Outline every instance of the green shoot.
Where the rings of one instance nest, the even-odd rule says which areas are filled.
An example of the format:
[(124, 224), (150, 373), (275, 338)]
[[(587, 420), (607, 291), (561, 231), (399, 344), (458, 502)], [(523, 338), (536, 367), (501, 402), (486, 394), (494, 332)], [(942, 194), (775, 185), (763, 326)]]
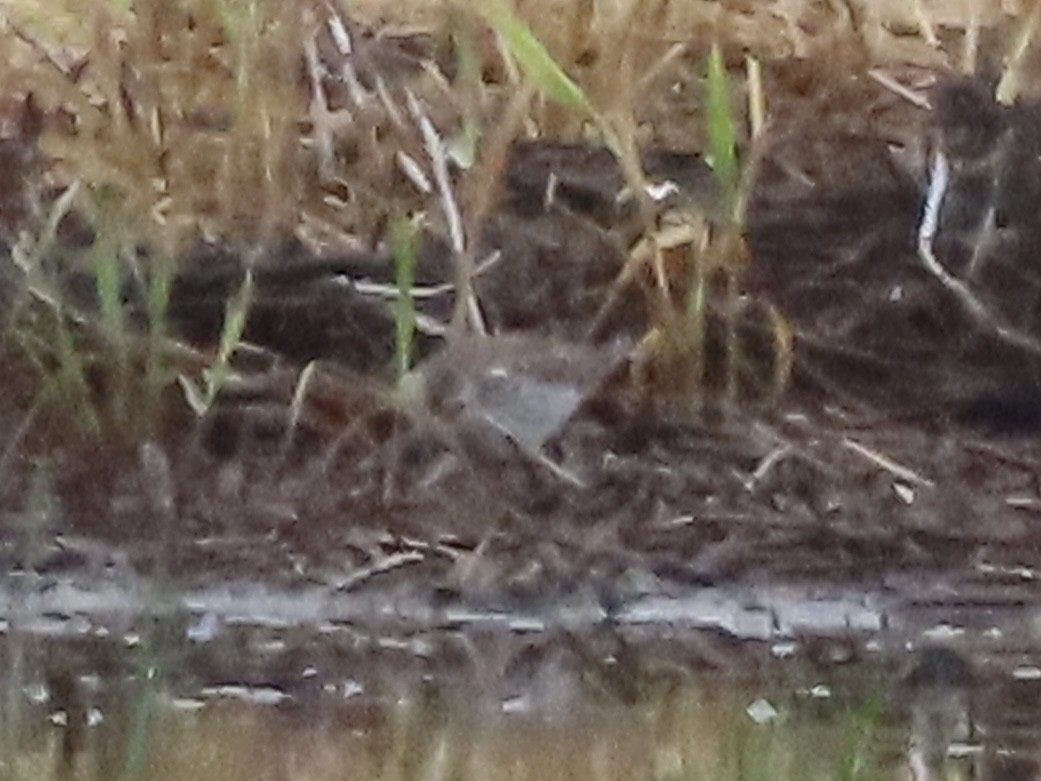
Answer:
[(104, 335), (122, 356), (121, 343), (125, 334), (125, 326), (123, 314), (122, 277), (118, 257), (118, 246), (109, 234), (99, 237), (91, 251), (92, 261), (91, 265), (94, 270), (95, 286), (101, 310), (101, 323)]
[(164, 371), (165, 367), (162, 360), (169, 305), (173, 281), (173, 264), (161, 260), (151, 267), (148, 283), (148, 292), (147, 309), (149, 346), (146, 379), (149, 392), (154, 395), (165, 383)]
[(65, 316), (60, 306), (56, 306), (53, 310), (55, 321), (55, 343), (59, 368), (55, 378), (56, 385), (51, 387), (50, 391), (58, 394), (61, 403), (78, 410), (80, 423), (89, 434), (96, 436), (101, 434), (101, 424), (93, 404), (87, 373)]
[(549, 98), (566, 107), (578, 110), (586, 114), (603, 136), (604, 142), (619, 160), (629, 185), (641, 193), (645, 182), (631, 138), (621, 136), (604, 115), (595, 107), (582, 87), (575, 82), (553, 58), (526, 23), (519, 18), (504, 0), (481, 0), (473, 5), (477, 11), (501, 39), (507, 50), (533, 84)]
[(884, 777), (883, 768), (877, 764), (877, 749), (876, 744), (883, 717), (882, 703), (876, 696), (866, 700), (849, 714), (847, 733), (844, 738), (845, 749), (840, 756), (838, 765), (833, 776), (839, 781), (859, 781), (863, 779)]
[(398, 216), (391, 222), (390, 229), (391, 248), (395, 267), (398, 296), (394, 309), (395, 317), (395, 363), (399, 381), (407, 375), (411, 367), (416, 326), (416, 310), (412, 292), (414, 281), (417, 258), (417, 231), (415, 225), (406, 217)]
[(584, 91), (564, 71), (548, 52), (529, 27), (514, 12), (504, 0), (480, 0), (473, 4), (477, 11), (498, 35), (512, 56), (531, 80), (550, 98), (567, 107), (580, 109), (594, 117), (596, 112)]
[(100, 307), (102, 333), (108, 345), (113, 367), (107, 402), (113, 420), (118, 420), (125, 411), (133, 408), (128, 397), (129, 369), (129, 344), (127, 339), (122, 290), (122, 275), (119, 259), (119, 244), (116, 238), (111, 215), (102, 220), (103, 226), (90, 253), (96, 292)]
[(737, 154), (736, 127), (730, 103), (730, 86), (721, 49), (717, 43), (713, 45), (707, 64), (706, 83), (706, 128), (708, 144), (707, 162), (711, 165), (724, 197), (725, 212), (731, 220), (735, 219), (741, 182), (741, 174)]
[(203, 371), (203, 385), (201, 389), (188, 377), (180, 375), (178, 379), (189, 405), (199, 418), (205, 416), (212, 407), (217, 397), (232, 375), (231, 359), (241, 343), (246, 325), (253, 292), (253, 281), (251, 272), (247, 271), (243, 284), (237, 294), (228, 302), (217, 356), (212, 366)]

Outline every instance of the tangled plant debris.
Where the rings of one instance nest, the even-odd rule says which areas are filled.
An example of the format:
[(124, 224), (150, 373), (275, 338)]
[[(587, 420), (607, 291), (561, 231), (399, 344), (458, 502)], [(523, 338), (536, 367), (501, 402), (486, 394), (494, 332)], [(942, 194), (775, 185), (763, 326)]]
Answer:
[[(960, 22), (868, 4), (861, 17), (800, 2), (741, 11), (735, 4), (576, 5), (554, 30), (524, 4), (482, 16), (464, 3), (396, 22), (374, 2), (350, 17), (337, 3), (137, 3), (124, 10), (91, 5), (89, 30), (60, 12), (46, 25), (18, 3), (4, 12), (0, 216), (7, 323), (0, 349), (9, 379), (2, 405), (5, 524), (24, 516), (37, 461), (53, 469), (57, 527), (120, 545), (140, 571), (162, 559), (172, 571), (366, 586), (376, 582), (476, 600), (542, 599), (593, 587), (610, 603), (668, 582), (707, 583), (767, 575), (783, 579), (883, 578), (892, 568), (962, 567), (981, 551), (1010, 567), (1035, 534), (1037, 446), (1020, 435), (1040, 422), (1036, 274), (1037, 105), (1030, 97), (999, 103), (996, 79), (975, 75), (974, 50), (1026, 24), (1017, 17), (980, 13)], [(160, 514), (147, 464), (163, 462), (170, 478)], [(1030, 58), (1019, 58), (1019, 83), (1028, 94)]]

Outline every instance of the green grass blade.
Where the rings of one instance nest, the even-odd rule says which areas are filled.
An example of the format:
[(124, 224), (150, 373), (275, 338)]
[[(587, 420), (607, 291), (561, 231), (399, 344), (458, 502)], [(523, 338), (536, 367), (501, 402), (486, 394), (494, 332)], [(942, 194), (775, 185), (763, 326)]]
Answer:
[(168, 315), (173, 283), (173, 264), (162, 257), (151, 271), (148, 281), (148, 292), (147, 309), (149, 336), (149, 344), (147, 368), (147, 383), (149, 392), (154, 396), (165, 384), (169, 378), (164, 376), (166, 369), (164, 359), (164, 344), (167, 334)]
[(124, 318), (122, 292), (122, 281), (118, 258), (118, 251), (114, 242), (101, 238), (92, 250), (92, 267), (94, 271), (95, 287), (101, 309), (102, 325), (105, 335), (117, 349), (124, 336)]
[(177, 376), (177, 380), (182, 390), (186, 402), (195, 415), (200, 418), (204, 416), (208, 411), (209, 407), (205, 392), (201, 390), (190, 378), (182, 374)]
[(714, 44), (707, 62), (706, 85), (706, 129), (708, 140), (708, 160), (724, 195), (727, 214), (734, 216), (738, 198), (741, 176), (737, 153), (736, 125), (730, 103), (730, 86), (721, 49), (718, 44)]
[(405, 376), (411, 368), (417, 316), (412, 290), (414, 283), (417, 254), (417, 232), (415, 227), (407, 217), (399, 216), (394, 219), (390, 226), (390, 234), (392, 253), (395, 267), (396, 281), (399, 295), (394, 308), (395, 332), (395, 362), (399, 379)]
[(173, 264), (162, 258), (151, 270), (148, 282), (148, 318), (149, 332), (152, 338), (160, 342), (166, 334), (166, 328), (174, 276), (173, 271)]
[(184, 375), (178, 376), (178, 381), (184, 393), (186, 401), (198, 417), (202, 417), (211, 409), (221, 390), (231, 376), (231, 358), (241, 343), (245, 331), (253, 295), (253, 274), (247, 270), (242, 286), (232, 299), (228, 302), (217, 356), (212, 366), (203, 371), (203, 389)]
[(253, 293), (253, 274), (247, 270), (242, 286), (236, 294), (228, 303), (224, 324), (222, 330), (218, 354), (214, 365), (204, 373), (206, 383), (205, 406), (207, 410), (210, 408), (231, 374), (230, 362), (233, 355), (242, 341), (247, 321)]
[(243, 283), (236, 295), (229, 301), (222, 330), (218, 358), (218, 363), (227, 364), (234, 352), (241, 343), (248, 318), (248, 314), (253, 294), (253, 280), (252, 273), (247, 270)]
[(500, 37), (508, 50), (528, 77), (550, 98), (566, 106), (580, 109), (590, 114), (595, 112), (585, 92), (564, 71), (551, 56), (527, 24), (520, 19), (505, 0), (476, 0), (474, 6), (477, 11)]
[(99, 356), (105, 363), (108, 380), (104, 405), (114, 420), (126, 420), (125, 415), (130, 410), (137, 411), (130, 398), (130, 346), (127, 338), (122, 276), (119, 258), (118, 242), (114, 240), (110, 226), (104, 226), (91, 253), (91, 257), (96, 293), (100, 307), (102, 332), (109, 346)]
[(68, 407), (78, 408), (80, 414), (79, 421), (87, 432), (95, 436), (101, 434), (101, 423), (93, 403), (85, 366), (77, 347), (72, 333), (61, 308), (54, 310), (55, 324), (55, 346), (59, 368), (55, 379), (55, 393), (60, 397), (60, 402)]

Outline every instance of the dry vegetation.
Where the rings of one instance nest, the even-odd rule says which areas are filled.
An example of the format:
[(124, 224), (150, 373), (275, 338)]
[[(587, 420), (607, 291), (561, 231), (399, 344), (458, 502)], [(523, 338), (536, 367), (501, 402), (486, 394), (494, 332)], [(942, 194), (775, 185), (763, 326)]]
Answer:
[[(341, 245), (371, 248), (392, 209), (423, 213), (435, 221), (440, 210), (402, 174), (401, 156), (429, 166), (408, 91), (447, 141), (475, 140), (487, 171), (468, 172), (459, 194), (466, 220), (478, 220), (486, 192), (493, 194), (502, 144), (521, 136), (573, 141), (597, 135), (587, 116), (526, 89), (517, 65), (465, 3), (357, 4), (349, 21), (334, 3), (213, 2), (106, 4), (68, 8), (57, 2), (6, 4), (3, 92), (11, 109), (30, 92), (45, 118), (40, 146), (47, 159), (48, 184), (56, 187), (78, 182), (91, 193), (111, 188), (138, 233), (175, 255), (202, 235), (251, 244), (306, 228)], [(827, 58), (834, 66), (798, 88), (804, 93), (842, 89), (843, 77), (887, 67), (973, 71), (978, 59), (974, 43), (1008, 27), (1017, 9), (984, 2), (932, 3), (912, 3), (559, 3), (523, 3), (517, 8), (542, 42), (629, 144), (658, 145), (676, 151), (700, 151), (705, 143), (697, 80), (711, 44), (719, 41), (735, 66), (748, 54), (765, 63), (769, 81), (773, 65)], [(770, 110), (784, 115), (789, 97), (768, 81)], [(75, 205), (94, 211), (85, 192)]]

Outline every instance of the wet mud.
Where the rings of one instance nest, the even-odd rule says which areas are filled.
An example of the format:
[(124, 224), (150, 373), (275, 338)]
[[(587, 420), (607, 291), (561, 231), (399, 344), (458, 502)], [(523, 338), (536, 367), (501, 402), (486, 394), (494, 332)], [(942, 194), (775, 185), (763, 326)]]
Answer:
[[(8, 561), (45, 572), (109, 566), (112, 559), (141, 574), (160, 565), (194, 582), (239, 577), (281, 583), (419, 584), (434, 599), (525, 604), (592, 590), (609, 606), (648, 592), (759, 580), (878, 584), (891, 572), (929, 570), (969, 579), (982, 562), (997, 568), (1027, 567), (1035, 544), (1037, 351), (1032, 260), (1039, 243), (1032, 221), (1035, 105), (999, 106), (984, 79), (945, 78), (927, 94), (933, 110), (915, 107), (877, 85), (859, 107), (874, 116), (901, 115), (902, 150), (933, 149), (908, 166), (878, 127), (855, 127), (841, 114), (811, 129), (779, 119), (749, 201), (745, 234), (751, 261), (739, 280), (741, 302), (776, 308), (794, 333), (791, 381), (782, 396), (750, 401), (715, 398), (711, 381), (665, 398), (641, 374), (648, 334), (658, 320), (644, 279), (625, 281), (628, 254), (640, 235), (638, 208), (608, 150), (580, 145), (521, 143), (510, 152), (498, 204), (482, 230), (473, 285), (490, 337), (446, 342), (444, 329), (419, 327), (417, 394), (400, 401), (386, 372), (394, 355), (393, 262), (380, 252), (318, 255), (296, 240), (248, 257), (230, 247), (200, 245), (182, 261), (172, 286), (170, 325), (190, 345), (216, 345), (228, 298), (242, 286), (248, 265), (255, 291), (243, 337), (257, 349), (240, 357), (243, 381), (226, 388), (216, 409), (200, 423), (175, 413), (173, 434), (134, 452), (113, 448), (111, 473), (71, 447), (56, 476), (60, 511), (48, 522), (59, 536), (32, 552), (13, 536)], [(718, 200), (711, 171), (696, 155), (652, 149), (643, 155), (648, 178), (676, 191), (662, 211)], [(443, 239), (424, 237), (415, 276), (421, 321), (446, 324), (456, 304), (454, 266)], [(930, 163), (940, 154), (950, 171), (940, 202), (931, 206)], [(932, 249), (940, 272), (920, 258), (925, 211), (936, 209)], [(63, 277), (72, 298), (90, 288), (73, 273)], [(298, 405), (301, 371), (314, 360), (316, 369)], [(748, 331), (767, 341), (765, 321), (749, 314)]]

